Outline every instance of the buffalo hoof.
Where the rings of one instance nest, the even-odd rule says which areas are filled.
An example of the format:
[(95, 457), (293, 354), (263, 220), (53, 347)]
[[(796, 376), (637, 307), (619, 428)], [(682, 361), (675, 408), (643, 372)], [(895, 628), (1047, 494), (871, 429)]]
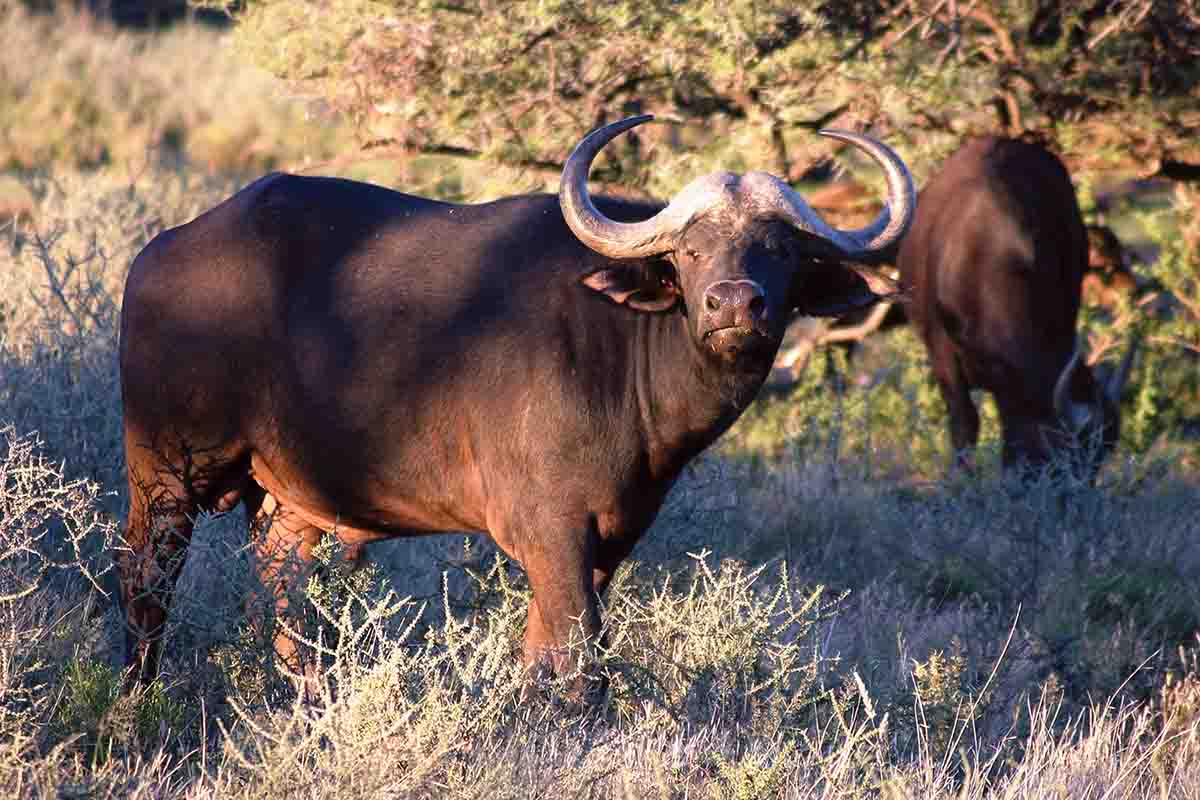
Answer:
[(566, 678), (560, 677), (551, 665), (543, 663), (530, 668), (527, 680), (522, 690), (521, 698), (523, 702), (539, 699), (569, 710), (583, 711), (603, 704), (609, 690), (609, 680), (607, 676), (596, 669), (578, 671)]

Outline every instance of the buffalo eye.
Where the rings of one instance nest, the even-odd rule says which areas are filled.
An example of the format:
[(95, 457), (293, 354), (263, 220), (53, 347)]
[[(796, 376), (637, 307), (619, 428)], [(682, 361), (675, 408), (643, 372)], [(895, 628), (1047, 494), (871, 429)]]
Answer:
[(647, 274), (648, 285), (656, 286), (656, 291), (664, 293), (673, 293), (678, 294), (678, 288), (677, 271), (674, 254), (667, 254), (650, 265)]
[(662, 265), (662, 269), (659, 274), (659, 280), (660, 284), (664, 289), (673, 290), (678, 287), (678, 273), (676, 266), (673, 262), (667, 262)]

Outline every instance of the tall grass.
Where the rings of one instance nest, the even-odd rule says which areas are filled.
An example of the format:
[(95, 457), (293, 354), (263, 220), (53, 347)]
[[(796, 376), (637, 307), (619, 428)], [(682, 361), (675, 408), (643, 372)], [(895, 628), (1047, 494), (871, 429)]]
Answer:
[[(482, 539), (447, 536), (373, 546), (367, 571), (343, 570), (336, 544), (320, 548), (323, 569), (302, 589), (309, 599), (280, 621), (242, 603), (255, 584), (242, 512), (204, 518), (198, 526), (173, 610), (159, 682), (130, 697), (119, 696), (123, 628), (111, 568), (125, 506), (115, 348), (121, 289), (129, 261), (151, 236), (219, 202), (241, 181), (158, 158), (123, 162), (111, 150), (107, 166), (85, 172), (59, 167), (20, 175), (29, 213), (0, 224), (0, 622), (0, 795), (19, 797), (519, 797), (571, 795), (634, 797), (1193, 797), (1200, 782), (1200, 595), (1200, 471), (1197, 464), (1197, 362), (1173, 340), (1193, 336), (1182, 304), (1159, 322), (1125, 399), (1128, 420), (1120, 454), (1090, 487), (1060, 469), (1018, 485), (998, 474), (996, 415), (985, 405), (984, 470), (977, 478), (947, 475), (946, 422), (920, 347), (906, 330), (876, 338), (854, 359), (819, 355), (790, 396), (762, 398), (721, 443), (691, 466), (606, 598), (607, 649), (588, 656), (610, 683), (602, 703), (581, 708), (553, 682), (530, 687), (517, 662), (528, 592), (522, 573)], [(298, 703), (288, 675), (273, 661), (265, 617), (296, 630), (320, 664), (315, 703)], [(63, 36), (59, 50), (128, 59), (167, 40), (89, 40), (73, 20), (13, 24), (15, 35)], [(1194, 296), (1194, 256), (1175, 245), (1151, 220), (1146, 225), (1164, 246), (1152, 276), (1185, 299)], [(54, 75), (54, 64), (28, 73), (31, 79)], [(176, 32), (183, 54), (196, 33)]]
[[(10, 232), (0, 266), (10, 278), (0, 289), (0, 419), (10, 426), (0, 442), (0, 710), (0, 784), (9, 794), (106, 796), (520, 796), (561, 793), (642, 796), (1026, 796), (1067, 791), (1184, 798), (1196, 775), (1198, 582), (1197, 475), (1186, 463), (1128, 449), (1091, 488), (1055, 472), (1019, 486), (992, 472), (971, 480), (945, 477), (944, 423), (913, 339), (903, 332), (883, 338), (855, 362), (818, 360), (791, 398), (764, 398), (719, 447), (694, 464), (613, 588), (604, 610), (610, 647), (593, 667), (608, 672), (610, 690), (599, 707), (578, 708), (551, 685), (529, 692), (517, 660), (528, 592), (521, 573), (484, 542), (450, 536), (376, 546), (367, 573), (339, 570), (335, 547), (289, 625), (305, 638), (322, 662), (317, 704), (296, 705), (289, 678), (273, 662), (266, 630), (248, 620), (241, 603), (254, 582), (240, 511), (199, 524), (168, 632), (162, 681), (131, 699), (117, 694), (123, 629), (113, 590), (111, 549), (124, 509), (115, 349), (121, 283), (130, 258), (158, 229), (188, 219), (235, 189), (233, 182), (156, 168), (141, 175), (63, 172), (26, 181), (37, 219)], [(1195, 446), (1166, 426), (1161, 434), (1179, 453)]]
[(51, 165), (84, 167), (111, 166), (136, 169), (148, 160), (184, 161), (211, 171), (259, 171), (332, 155), (336, 142), (346, 136), (344, 126), (277, 99), (276, 86), (269, 76), (238, 61), (227, 38), (201, 27), (179, 26), (152, 36), (121, 31), (63, 4), (57, 14), (33, 14), (21, 3), (5, 3), (0, 14), (0, 158), (0, 168), (34, 169)]

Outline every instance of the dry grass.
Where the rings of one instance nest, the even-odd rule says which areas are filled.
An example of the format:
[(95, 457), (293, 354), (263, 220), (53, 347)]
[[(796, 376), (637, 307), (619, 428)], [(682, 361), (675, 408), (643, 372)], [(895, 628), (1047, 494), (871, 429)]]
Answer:
[(0, 10), (0, 27), (5, 45), (0, 51), (0, 168), (34, 169), (50, 165), (88, 167), (113, 165), (123, 169), (151, 160), (184, 161), (212, 171), (259, 171), (331, 155), (337, 141), (347, 136), (344, 127), (329, 119), (314, 119), (302, 109), (278, 100), (271, 77), (238, 61), (227, 38), (199, 27), (179, 26), (152, 36), (121, 31), (65, 6), (55, 15), (31, 15), (21, 3), (6, 3)]
[(452, 537), (384, 544), (372, 552), (375, 569), (347, 578), (330, 550), (324, 580), (307, 588), (314, 602), (290, 622), (323, 652), (322, 703), (297, 705), (259, 630), (247, 624), (240, 603), (252, 580), (240, 512), (201, 523), (183, 576), (160, 683), (132, 701), (117, 696), (120, 623), (107, 548), (123, 511), (115, 348), (119, 291), (128, 261), (149, 236), (206, 208), (235, 187), (230, 183), (156, 170), (141, 176), (66, 173), (29, 182), (39, 221), (10, 235), (0, 268), (14, 278), (0, 289), (0, 418), (12, 427), (0, 443), (0, 571), (4, 632), (0, 639), (0, 787), (21, 796), (322, 797), (599, 795), (606, 796), (1083, 796), (1188, 797), (1197, 773), (1197, 643), (1200, 552), (1195, 543), (1200, 493), (1193, 471), (1146, 456), (1111, 465), (1098, 487), (1064, 490), (1064, 474), (1017, 488), (992, 475), (975, 481), (932, 480), (941, 451), (920, 455), (921, 438), (940, 437), (938, 408), (927, 399), (919, 359), (902, 336), (882, 345), (913, 361), (874, 406), (912, 425), (879, 425), (865, 450), (858, 418), (868, 399), (810, 387), (788, 401), (766, 402), (690, 472), (612, 590), (606, 611), (611, 650), (600, 657), (612, 687), (601, 708), (576, 709), (551, 686), (525, 700), (516, 659), (527, 596), (521, 574), (485, 544)]
[[(312, 601), (287, 620), (321, 655), (320, 703), (298, 705), (259, 628), (248, 624), (241, 603), (253, 581), (241, 512), (205, 519), (197, 528), (166, 643), (162, 681), (135, 698), (118, 697), (120, 620), (110, 557), (125, 505), (115, 352), (121, 286), (130, 259), (152, 235), (215, 204), (238, 183), (154, 160), (84, 172), (58, 168), (20, 178), (23, 218), (0, 232), (0, 565), (0, 795), (18, 797), (729, 797), (1077, 797), (1187, 798), (1200, 786), (1200, 595), (1200, 491), (1192, 398), (1154, 396), (1160, 377), (1194, 388), (1194, 362), (1161, 348), (1125, 400), (1132, 419), (1123, 457), (1108, 466), (1096, 487), (1079, 486), (1061, 471), (1017, 487), (989, 470), (976, 480), (945, 478), (944, 419), (918, 347), (907, 332), (882, 337), (856, 362), (818, 360), (791, 397), (760, 402), (722, 443), (693, 466), (616, 582), (604, 611), (611, 648), (597, 657), (612, 686), (602, 706), (580, 709), (549, 684), (526, 696), (516, 658), (528, 596), (522, 575), (483, 541), (450, 536), (374, 546), (372, 569), (352, 575), (341, 569), (336, 546), (323, 550), (324, 576), (304, 588)], [(63, 45), (63, 51), (132, 53), (160, 45), (117, 40)], [(1193, 262), (1169, 249), (1159, 267), (1165, 280)], [(995, 419), (988, 412), (985, 451), (995, 443)]]

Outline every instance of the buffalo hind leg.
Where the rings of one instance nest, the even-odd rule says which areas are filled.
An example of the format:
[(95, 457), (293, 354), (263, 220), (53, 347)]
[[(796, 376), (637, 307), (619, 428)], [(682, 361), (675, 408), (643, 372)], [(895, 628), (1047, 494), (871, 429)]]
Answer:
[(125, 650), (128, 686), (147, 683), (157, 677), (162, 637), (175, 584), (184, 562), (192, 534), (198, 505), (183, 494), (162, 486), (151, 488), (134, 481), (131, 476), (131, 503), (125, 533), (125, 548), (118, 555), (122, 601), (126, 617)]
[(122, 601), (126, 615), (125, 652), (127, 668), (126, 689), (157, 678), (163, 633), (177, 579), (184, 565), (197, 513), (204, 508), (223, 510), (237, 502), (243, 478), (236, 458), (231, 459), (218, 450), (201, 451), (181, 445), (171, 452), (143, 446), (127, 436), (126, 452), (130, 499), (130, 508), (125, 530), (125, 546), (117, 555)]

